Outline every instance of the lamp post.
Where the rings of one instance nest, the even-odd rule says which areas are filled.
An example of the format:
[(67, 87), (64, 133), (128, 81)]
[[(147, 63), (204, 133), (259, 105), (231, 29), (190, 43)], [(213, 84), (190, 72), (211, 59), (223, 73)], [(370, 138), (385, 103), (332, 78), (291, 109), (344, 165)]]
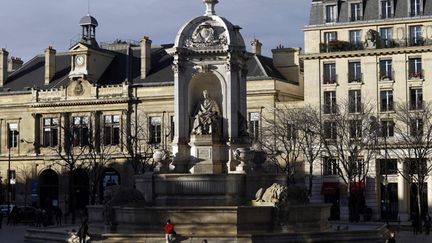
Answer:
[(11, 193), (11, 159), (11, 147), (12, 146), (8, 145), (8, 164), (7, 181), (7, 198), (8, 212), (7, 214), (9, 218), (10, 209)]

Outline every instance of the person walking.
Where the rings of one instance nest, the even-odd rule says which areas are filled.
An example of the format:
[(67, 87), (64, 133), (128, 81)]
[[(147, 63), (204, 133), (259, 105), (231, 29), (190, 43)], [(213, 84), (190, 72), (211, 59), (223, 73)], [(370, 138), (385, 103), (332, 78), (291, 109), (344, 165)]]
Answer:
[(396, 243), (395, 234), (394, 232), (390, 232), (389, 237), (386, 241), (385, 243)]
[(176, 235), (174, 228), (174, 224), (172, 224), (169, 218), (166, 222), (165, 227), (164, 225), (165, 235), (166, 243), (171, 243), (174, 241), (175, 233)]
[(78, 231), (79, 243), (86, 243), (86, 238), (87, 236), (91, 237), (90, 236), (88, 232), (89, 226), (88, 228), (87, 219), (84, 219)]

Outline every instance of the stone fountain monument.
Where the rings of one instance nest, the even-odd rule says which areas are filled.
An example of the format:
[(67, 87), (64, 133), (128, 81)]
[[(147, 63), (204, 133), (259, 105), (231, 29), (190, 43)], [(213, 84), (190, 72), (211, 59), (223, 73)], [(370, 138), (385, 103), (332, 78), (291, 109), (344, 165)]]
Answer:
[[(144, 196), (146, 202), (112, 206), (110, 215), (111, 219), (108, 230), (103, 216), (104, 206), (89, 206), (89, 222), (93, 231), (99, 230), (109, 238), (116, 238), (118, 242), (132, 237), (150, 239), (152, 234), (157, 238), (163, 235), (162, 227), (167, 219), (171, 219), (180, 235), (197, 237), (202, 236), (214, 238), (213, 242), (261, 242), (251, 239), (257, 237), (268, 238), (267, 234), (279, 231), (277, 208), (283, 194), (280, 189), (286, 185), (286, 179), (284, 175), (267, 174), (250, 163), (264, 157), (260, 154), (254, 157), (254, 152), (250, 150), (250, 143), (246, 125), (246, 79), (247, 71), (245, 43), (240, 32), (240, 27), (215, 14), (215, 6), (219, 0), (203, 0), (206, 6), (206, 13), (186, 23), (177, 34), (174, 47), (168, 51), (174, 58), (173, 66), (175, 89), (175, 130), (172, 150), (173, 154), (172, 161), (168, 161), (163, 151), (156, 151), (154, 158), (158, 165), (156, 171), (135, 177), (136, 187)], [(313, 230), (321, 231), (328, 229), (329, 206), (301, 210), (316, 213), (310, 216), (314, 221)], [(303, 217), (301, 213), (290, 214), (299, 219)], [(263, 201), (263, 196), (270, 199)], [(255, 162), (259, 165), (262, 161)]]

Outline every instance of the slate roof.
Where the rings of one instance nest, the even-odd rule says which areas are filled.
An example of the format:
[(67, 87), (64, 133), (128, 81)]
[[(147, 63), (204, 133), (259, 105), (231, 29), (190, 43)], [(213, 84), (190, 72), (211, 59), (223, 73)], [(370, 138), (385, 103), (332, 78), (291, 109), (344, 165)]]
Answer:
[[(139, 47), (131, 47), (129, 53), (126, 47), (118, 50), (97, 49), (101, 51), (107, 52), (114, 56), (113, 61), (109, 64), (99, 80), (97, 81), (98, 85), (111, 85), (120, 84), (126, 81), (138, 85), (149, 86), (172, 85), (174, 80), (174, 76), (171, 65), (174, 59), (165, 51), (174, 45), (169, 43), (168, 45), (152, 46), (152, 50), (151, 58), (152, 64), (150, 72), (146, 79), (141, 79), (140, 72), (141, 61), (140, 56), (141, 52)], [(56, 72), (52, 81), (46, 86), (44, 81), (45, 59), (43, 54), (36, 56), (27, 62), (20, 68), (14, 72), (10, 73), (6, 83), (0, 88), (0, 92), (30, 92), (31, 88), (46, 89), (58, 88), (62, 86), (66, 86), (69, 82), (68, 76), (71, 69), (71, 56), (67, 53), (56, 53)], [(248, 52), (248, 71), (247, 80), (261, 80), (276, 79), (288, 82), (278, 70), (273, 66), (272, 59), (268, 57), (254, 55)]]
[[(353, 1), (341, 0), (312, 0), (311, 8), (310, 13), (309, 25), (320, 25), (325, 24), (325, 16), (324, 16), (326, 4), (336, 4), (338, 7), (338, 23), (350, 23), (350, 9), (349, 5)], [(363, 3), (363, 21), (381, 20), (380, 15), (380, 2), (383, 0), (361, 0)], [(411, 17), (409, 11), (409, 2), (412, 0), (393, 0), (394, 12), (394, 18), (404, 18)], [(432, 16), (432, 0), (423, 0), (423, 12), (422, 16)], [(391, 20), (391, 18), (387, 20)]]

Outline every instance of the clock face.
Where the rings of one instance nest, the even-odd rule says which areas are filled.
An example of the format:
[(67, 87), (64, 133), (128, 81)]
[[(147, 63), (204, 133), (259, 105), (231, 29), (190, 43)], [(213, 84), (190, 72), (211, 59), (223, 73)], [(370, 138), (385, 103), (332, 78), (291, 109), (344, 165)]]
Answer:
[(76, 56), (75, 60), (75, 64), (78, 66), (82, 66), (84, 64), (85, 60), (85, 59), (83, 55), (80, 55)]

